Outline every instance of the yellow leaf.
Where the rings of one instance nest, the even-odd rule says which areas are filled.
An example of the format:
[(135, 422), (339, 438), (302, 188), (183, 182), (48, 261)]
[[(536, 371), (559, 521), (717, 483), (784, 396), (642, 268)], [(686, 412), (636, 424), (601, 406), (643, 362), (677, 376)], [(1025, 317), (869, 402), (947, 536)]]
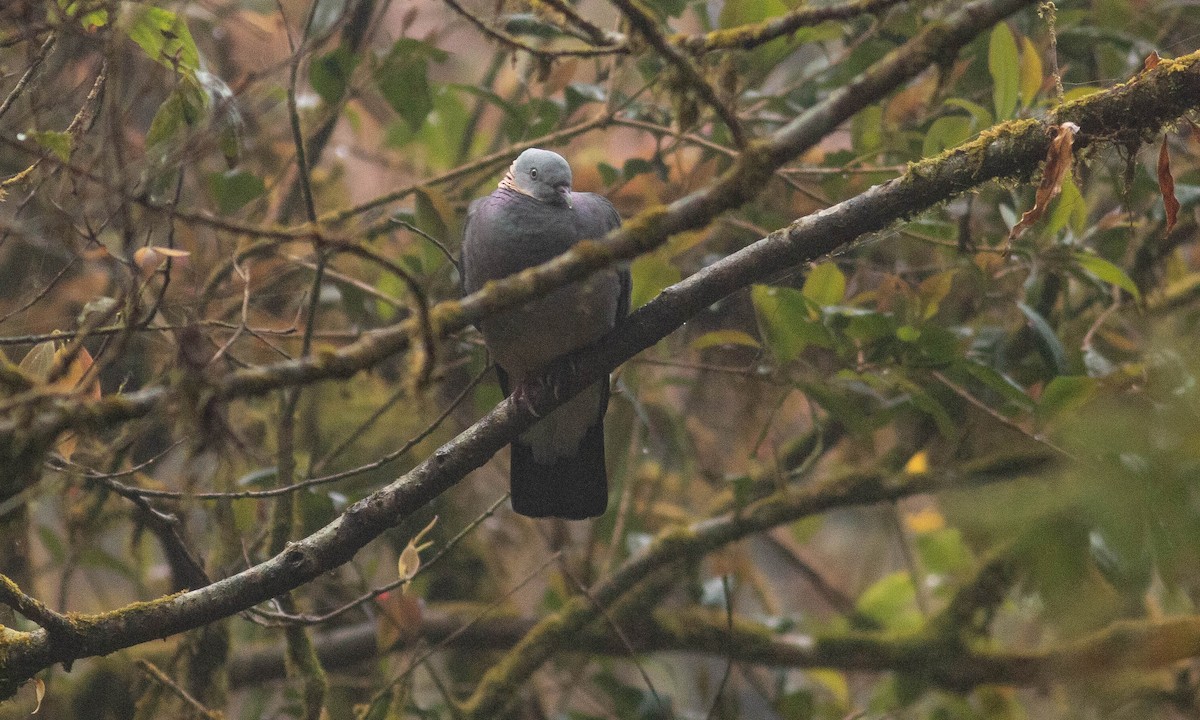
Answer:
[(19, 363), (19, 368), (39, 380), (43, 380), (47, 377), (54, 362), (55, 346), (55, 341), (47, 341), (34, 345)]
[(740, 345), (755, 348), (761, 347), (760, 343), (747, 333), (739, 330), (727, 329), (707, 332), (692, 341), (691, 347), (696, 350), (701, 350), (713, 347)]
[(905, 524), (911, 532), (919, 534), (930, 532), (941, 529), (945, 527), (945, 520), (941, 513), (936, 509), (932, 507), (927, 507), (918, 511), (906, 514), (905, 519)]
[(1027, 36), (1022, 37), (1023, 44), (1020, 63), (1019, 84), (1021, 99), (1023, 106), (1028, 107), (1036, 97), (1043, 84), (1043, 64), (1038, 50)]
[(420, 544), (423, 538), (436, 524), (439, 516), (434, 516), (427, 526), (411, 539), (400, 555), (398, 562), (398, 571), (400, 578), (407, 581), (415, 577), (421, 566), (420, 551), (426, 548), (429, 544)]
[(928, 456), (926, 451), (919, 451), (910, 458), (905, 465), (904, 472), (910, 475), (920, 475), (928, 473), (929, 469), (928, 460)]

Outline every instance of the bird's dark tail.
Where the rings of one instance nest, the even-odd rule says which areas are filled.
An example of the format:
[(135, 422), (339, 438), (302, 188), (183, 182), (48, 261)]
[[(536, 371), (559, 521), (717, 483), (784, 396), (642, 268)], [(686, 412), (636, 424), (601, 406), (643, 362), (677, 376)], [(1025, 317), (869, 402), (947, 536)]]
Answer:
[(512, 444), (510, 477), (512, 506), (515, 512), (530, 517), (554, 517), (577, 520), (600, 516), (606, 511), (608, 498), (604, 445), (603, 423), (598, 421), (588, 429), (576, 453), (572, 456), (559, 459), (552, 464), (541, 464), (536, 462), (531, 448), (518, 440)]

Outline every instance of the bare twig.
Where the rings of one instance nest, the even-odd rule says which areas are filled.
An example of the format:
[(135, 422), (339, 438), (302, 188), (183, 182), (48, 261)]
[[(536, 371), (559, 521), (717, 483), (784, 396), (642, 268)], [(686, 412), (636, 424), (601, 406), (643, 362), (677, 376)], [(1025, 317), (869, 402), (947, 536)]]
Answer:
[(135, 662), (140, 671), (149, 678), (168, 689), (197, 713), (208, 720), (226, 720), (224, 713), (220, 711), (208, 708), (167, 675), (155, 665), (146, 659), (139, 658)]
[(35, 54), (26, 70), (13, 88), (0, 105), (0, 117), (6, 114), (25, 89), (55, 44), (58, 33), (50, 32)]
[(696, 92), (705, 103), (711, 107), (729, 130), (735, 146), (740, 149), (745, 147), (748, 137), (734, 109), (726, 105), (718, 96), (716, 91), (690, 59), (667, 40), (650, 12), (640, 4), (640, 0), (613, 0), (613, 4), (622, 12), (632, 25), (660, 55), (675, 67), (686, 84)]

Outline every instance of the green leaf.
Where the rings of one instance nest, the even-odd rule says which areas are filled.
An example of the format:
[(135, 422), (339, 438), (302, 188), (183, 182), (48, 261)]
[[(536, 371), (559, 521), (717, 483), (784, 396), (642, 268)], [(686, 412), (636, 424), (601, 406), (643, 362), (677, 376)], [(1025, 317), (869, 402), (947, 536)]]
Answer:
[[(58, 7), (63, 10), (65, 15), (69, 17), (77, 17), (80, 24), (86, 32), (91, 33), (108, 24), (109, 14), (106, 9), (89, 9), (85, 7), (81, 7), (81, 3), (75, 0), (58, 0)], [(80, 14), (81, 9), (85, 12)]]
[(160, 106), (153, 117), (146, 139), (147, 147), (153, 147), (165, 141), (179, 137), (187, 128), (195, 126), (204, 115), (208, 104), (208, 97), (196, 82), (185, 77)]
[(1060, 340), (1045, 318), (1033, 308), (1022, 302), (1018, 302), (1017, 306), (1026, 317), (1037, 338), (1039, 351), (1048, 365), (1056, 375), (1065, 375), (1067, 371), (1067, 363), (1065, 351)]
[(930, 573), (941, 574), (966, 573), (972, 566), (973, 557), (958, 528), (942, 528), (918, 534), (915, 539), (915, 543), (925, 569)]
[(846, 287), (846, 278), (834, 262), (828, 261), (815, 267), (808, 273), (803, 286), (802, 292), (805, 297), (817, 304), (823, 306), (840, 303), (844, 298)]
[(1082, 268), (1102, 281), (1120, 288), (1130, 293), (1136, 301), (1141, 301), (1140, 291), (1129, 275), (1120, 267), (1096, 255), (1081, 251), (1073, 253), (1074, 259)]
[(233, 214), (250, 202), (264, 195), (266, 191), (265, 185), (262, 179), (251, 173), (241, 169), (234, 169), (224, 172), (217, 172), (209, 174), (207, 179), (210, 191), (213, 195), (222, 214)]
[(1098, 386), (1098, 380), (1085, 376), (1072, 376), (1060, 375), (1052, 380), (1044, 389), (1038, 402), (1037, 413), (1039, 420), (1044, 422), (1080, 408), (1093, 396)]
[(1070, 174), (1066, 174), (1063, 178), (1061, 192), (1054, 202), (1047, 225), (1047, 234), (1054, 235), (1069, 225), (1072, 230), (1077, 236), (1082, 235), (1086, 227), (1087, 217), (1087, 204)]
[(30, 139), (43, 148), (51, 152), (59, 159), (64, 162), (68, 161), (72, 152), (73, 138), (69, 133), (61, 131), (31, 131), (24, 134)]
[(972, 101), (961, 98), (949, 98), (944, 103), (945, 105), (960, 108), (967, 111), (971, 116), (973, 124), (972, 129), (976, 131), (991, 127), (994, 123), (991, 112), (982, 106)]
[(965, 359), (954, 364), (954, 369), (964, 372), (1000, 396), (1024, 408), (1032, 408), (1034, 402), (1024, 390), (1016, 382), (989, 366), (975, 360)]
[(787, 693), (776, 700), (775, 708), (780, 717), (786, 720), (812, 720), (816, 715), (816, 702), (812, 691), (802, 689)]
[(148, 57), (168, 68), (186, 70), (192, 77), (199, 66), (199, 53), (185, 21), (175, 13), (161, 8), (150, 6), (140, 6), (132, 15), (127, 32), (129, 38), (141, 47)]
[(971, 118), (960, 115), (951, 115), (937, 118), (930, 126), (924, 138), (922, 153), (924, 157), (932, 156), (944, 150), (958, 146), (973, 134)]
[(898, 571), (883, 577), (866, 590), (857, 600), (857, 608), (861, 613), (878, 621), (888, 630), (903, 632), (912, 632), (920, 629), (923, 623), (922, 617), (915, 603), (915, 593), (909, 573), (904, 571)]
[(409, 38), (400, 38), (378, 64), (373, 74), (374, 81), (381, 94), (388, 103), (406, 122), (414, 132), (422, 125), (434, 106), (432, 90), (428, 80), (428, 60), (442, 62), (448, 57), (447, 53), (426, 43)]
[(680, 281), (681, 277), (681, 271), (665, 258), (655, 254), (639, 256), (632, 262), (630, 271), (632, 280), (631, 299), (631, 310), (640, 307), (657, 295), (665, 288)]
[(879, 105), (871, 105), (854, 115), (851, 122), (853, 145), (856, 151), (864, 155), (876, 152), (883, 148), (883, 108)]
[(922, 308), (922, 319), (930, 319), (938, 312), (941, 303), (949, 293), (952, 288), (954, 277), (957, 271), (952, 269), (940, 272), (922, 281), (916, 289), (921, 300)]
[[(780, 0), (727, 0), (723, 3), (718, 19), (718, 24), (721, 29), (728, 29), (752, 23), (756, 23), (781, 16), (789, 11), (789, 6)], [(766, 71), (785, 57), (790, 51), (787, 38), (778, 38), (745, 53), (746, 62), (759, 71)], [(671, 11), (687, 6), (680, 0), (658, 0), (658, 2), (672, 6)]]
[(416, 190), (415, 195), (416, 225), (434, 237), (443, 240), (456, 236), (455, 222), (456, 216), (453, 207), (445, 193), (441, 190), (431, 186), (427, 186)]
[(813, 344), (828, 347), (833, 343), (828, 330), (819, 321), (819, 310), (801, 292), (788, 288), (781, 288), (763, 285), (752, 286), (751, 294), (762, 338), (778, 362), (782, 364), (795, 360), (807, 345)]
[[(761, 344), (750, 335), (740, 330), (727, 329), (707, 332), (697, 338), (690, 343), (690, 347), (695, 350), (701, 350), (713, 347), (742, 346), (756, 348), (760, 348)], [(637, 286), (635, 281), (635, 290)]]
[(352, 74), (360, 59), (347, 45), (341, 45), (332, 51), (313, 60), (309, 69), (309, 81), (315, 91), (326, 104), (333, 104), (339, 101), (345, 94)]
[(993, 101), (997, 119), (1001, 120), (1011, 118), (1016, 108), (1019, 93), (1019, 75), (1020, 69), (1016, 44), (1013, 34), (1006, 24), (1002, 22), (994, 26), (990, 39), (988, 55), (988, 66), (993, 82)]

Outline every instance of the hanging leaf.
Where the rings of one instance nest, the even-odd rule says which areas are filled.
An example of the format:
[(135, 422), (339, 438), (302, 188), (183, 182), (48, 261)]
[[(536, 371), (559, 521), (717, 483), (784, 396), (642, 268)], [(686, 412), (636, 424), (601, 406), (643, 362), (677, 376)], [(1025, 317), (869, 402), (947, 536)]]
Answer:
[(222, 214), (228, 215), (236, 212), (250, 202), (266, 194), (266, 188), (263, 180), (254, 174), (239, 168), (221, 172), (210, 173), (207, 178), (210, 191), (213, 195)]
[(1173, 176), (1171, 172), (1167, 139), (1165, 135), (1160, 146), (1157, 168), (1157, 177), (1160, 191), (1163, 197), (1166, 219), (1166, 227), (1164, 231), (1164, 236), (1168, 235), (1176, 224), (1180, 207), (1180, 203), (1175, 193), (1175, 185)]
[(348, 46), (343, 44), (332, 51), (313, 60), (309, 69), (309, 81), (313, 89), (326, 104), (333, 104), (339, 101), (346, 93), (351, 76), (361, 57), (353, 52)]
[(441, 62), (448, 57), (447, 53), (429, 44), (409, 38), (400, 38), (378, 64), (373, 75), (376, 86), (386, 101), (406, 122), (410, 129), (414, 131), (421, 127), (434, 106), (433, 94), (428, 78), (428, 64), (430, 60)]
[(1073, 139), (1080, 127), (1072, 122), (1065, 122), (1055, 128), (1055, 135), (1051, 142), (1043, 170), (1043, 176), (1036, 193), (1034, 207), (1024, 213), (1019, 221), (1011, 230), (1008, 238), (1009, 242), (1015, 240), (1044, 215), (1049, 204), (1061, 191), (1063, 179), (1072, 162)]
[(1046, 221), (1046, 234), (1051, 237), (1055, 236), (1064, 229), (1069, 228), (1078, 236), (1085, 232), (1087, 220), (1087, 203), (1071, 175), (1067, 174), (1062, 181), (1060, 192)]
[(166, 67), (176, 70), (182, 70), (193, 77), (199, 66), (199, 53), (185, 21), (174, 12), (153, 6), (141, 6), (132, 15), (127, 32), (129, 38), (141, 47), (147, 56)]
[(972, 135), (972, 118), (960, 115), (951, 115), (937, 118), (930, 126), (925, 136), (922, 151), (923, 157), (930, 157), (944, 150), (958, 146)]
[(430, 546), (432, 543), (422, 543), (423, 538), (432, 530), (438, 520), (436, 514), (427, 525), (412, 538), (401, 553), (398, 562), (398, 569), (399, 577), (407, 583), (417, 574), (421, 566), (420, 552)]
[(993, 82), (993, 101), (997, 119), (1007, 119), (1013, 116), (1019, 95), (1020, 83), (1020, 67), (1015, 39), (1007, 24), (1001, 22), (994, 27), (990, 37), (988, 56), (988, 66)]
[(846, 278), (834, 262), (828, 261), (816, 266), (808, 273), (803, 286), (802, 292), (805, 297), (817, 304), (822, 306), (833, 305), (841, 302), (844, 298), (846, 287)]
[(779, 363), (784, 364), (796, 359), (808, 344), (829, 347), (833, 343), (828, 330), (819, 320), (819, 308), (814, 307), (813, 303), (800, 292), (789, 288), (780, 288), (763, 285), (757, 285), (752, 288), (751, 294), (761, 334), (766, 345)]
[(39, 711), (45, 696), (46, 689), (44, 681), (39, 678), (33, 678), (36, 704), (35, 702), (35, 707), (31, 714), (32, 715), (36, 715)]
[(680, 281), (682, 272), (668, 260), (657, 253), (637, 257), (631, 264), (630, 272), (632, 282), (630, 306), (632, 310), (640, 307), (657, 295), (664, 289)]

